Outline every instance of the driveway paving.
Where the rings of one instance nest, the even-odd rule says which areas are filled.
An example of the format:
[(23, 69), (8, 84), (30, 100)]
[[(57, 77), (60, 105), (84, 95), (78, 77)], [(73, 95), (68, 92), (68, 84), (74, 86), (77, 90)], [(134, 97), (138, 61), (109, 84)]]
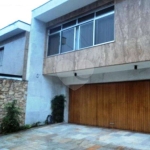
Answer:
[(126, 131), (110, 129), (100, 128), (98, 127), (86, 126), (71, 124), (55, 124), (57, 125), (41, 126), (43, 127), (34, 128), (24, 131), (12, 134), (0, 136), (0, 150), (150, 150), (150, 134), (146, 134)]

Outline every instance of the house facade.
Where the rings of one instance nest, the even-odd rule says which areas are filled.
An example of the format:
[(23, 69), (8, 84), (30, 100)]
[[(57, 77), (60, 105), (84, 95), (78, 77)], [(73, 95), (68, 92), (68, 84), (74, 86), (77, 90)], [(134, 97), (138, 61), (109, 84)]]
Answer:
[(50, 101), (55, 95), (64, 94), (67, 99), (65, 110), (65, 122), (88, 125), (144, 132), (150, 132), (150, 123), (149, 119), (150, 113), (150, 51), (150, 30), (149, 26), (150, 20), (149, 0), (107, 0), (103, 1), (91, 0), (76, 1), (68, 0), (52, 0), (32, 11), (32, 20), (28, 62), (27, 77), (29, 81), (26, 111), (26, 123), (30, 123), (38, 121), (43, 121), (49, 113), (50, 105)]
[(22, 113), (21, 118), (21, 124), (24, 124), (25, 122), (26, 101), (27, 87), (27, 80), (26, 75), (27, 67), (28, 47), (29, 39), (30, 25), (24, 22), (20, 21), (17, 21), (1, 29), (0, 30), (0, 123), (6, 112), (5, 112), (4, 108), (6, 103), (11, 102), (15, 99), (16, 100), (18, 105), (21, 109)]

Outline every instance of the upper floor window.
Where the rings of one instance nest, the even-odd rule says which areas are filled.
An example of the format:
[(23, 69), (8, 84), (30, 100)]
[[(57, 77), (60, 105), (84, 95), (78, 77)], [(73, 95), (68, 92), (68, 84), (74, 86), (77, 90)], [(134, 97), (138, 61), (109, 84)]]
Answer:
[(94, 12), (70, 21), (68, 22), (53, 28), (49, 29), (49, 34), (48, 51), (47, 55), (49, 56), (67, 52), (80, 49), (89, 47), (104, 43), (113, 41), (114, 39), (114, 6), (110, 6), (110, 7), (97, 11)]
[(3, 55), (4, 51), (4, 47), (0, 47), (0, 67), (2, 65)]

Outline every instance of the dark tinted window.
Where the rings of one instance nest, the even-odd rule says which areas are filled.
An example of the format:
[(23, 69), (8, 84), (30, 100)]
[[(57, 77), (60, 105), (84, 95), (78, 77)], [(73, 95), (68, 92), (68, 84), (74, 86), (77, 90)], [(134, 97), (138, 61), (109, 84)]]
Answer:
[(89, 22), (80, 26), (80, 39), (79, 44), (80, 42), (80, 48), (88, 47), (93, 45), (93, 22)]
[(66, 30), (62, 32), (61, 45), (61, 52), (64, 53), (62, 52), (67, 52), (73, 50), (74, 48), (74, 28), (72, 28), (67, 30)]
[(110, 6), (112, 7), (109, 7), (105, 9), (101, 10), (96, 13), (96, 16), (99, 16), (109, 12), (114, 11), (114, 6)]
[(72, 26), (76, 24), (76, 20), (74, 20), (69, 22), (68, 22), (64, 24), (63, 23), (63, 28), (66, 28)]
[(49, 36), (48, 50), (48, 56), (52, 55), (57, 54), (59, 53), (59, 49), (60, 39), (60, 33), (59, 33)]
[(104, 17), (101, 18), (96, 20), (95, 35), (95, 44), (98, 44), (110, 41), (113, 41), (114, 39), (114, 14)]
[(50, 29), (50, 33), (54, 33), (60, 31), (61, 30), (61, 26), (60, 26)]
[(0, 47), (0, 51), (4, 50), (4, 47)]
[(80, 23), (88, 20), (94, 18), (94, 13), (87, 15), (78, 19), (79, 24)]
[(3, 55), (4, 51), (4, 47), (1, 47), (0, 50), (0, 67), (2, 65)]

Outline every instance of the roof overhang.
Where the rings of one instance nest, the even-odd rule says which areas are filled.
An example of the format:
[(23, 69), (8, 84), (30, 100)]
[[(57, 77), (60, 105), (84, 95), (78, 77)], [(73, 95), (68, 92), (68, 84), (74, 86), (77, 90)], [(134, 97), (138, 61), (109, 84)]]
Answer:
[(145, 62), (140, 62), (125, 64), (123, 64), (111, 66), (102, 67), (98, 68), (94, 68), (94, 67), (90, 69), (77, 70), (68, 72), (60, 72), (52, 74), (48, 74), (46, 75), (52, 76), (56, 76), (62, 78), (69, 77), (73, 77), (74, 75), (74, 73), (76, 73), (80, 76), (82, 76), (91, 75), (89, 76), (96, 74), (100, 74), (107, 73), (116, 72), (127, 71), (136, 70), (135, 67), (136, 66), (137, 66), (137, 70), (143, 69), (147, 69), (150, 68), (150, 61), (143, 61)]
[(33, 17), (38, 19), (39, 20), (43, 22), (48, 22), (62, 16), (67, 14), (71, 12), (81, 8), (94, 2), (98, 0), (52, 0), (39, 7), (33, 10)]
[(20, 21), (17, 21), (1, 29), (0, 30), (0, 42), (16, 35), (25, 31), (31, 32), (30, 31), (30, 25), (24, 22)]

